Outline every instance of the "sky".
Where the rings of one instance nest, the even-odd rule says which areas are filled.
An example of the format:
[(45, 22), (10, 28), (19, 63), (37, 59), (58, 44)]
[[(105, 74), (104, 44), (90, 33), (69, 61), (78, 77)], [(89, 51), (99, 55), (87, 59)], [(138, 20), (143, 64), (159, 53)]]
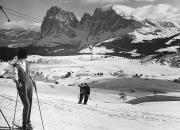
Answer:
[[(64, 10), (73, 12), (79, 20), (82, 17), (83, 13), (87, 12), (91, 14), (93, 14), (95, 8), (104, 7), (106, 7), (110, 5), (121, 5), (119, 6), (115, 6), (118, 7), (118, 11), (131, 15), (136, 15), (137, 17), (146, 18), (153, 18), (167, 20), (180, 21), (180, 0), (0, 0), (0, 4), (2, 7), (22, 13), (35, 18), (40, 19), (36, 22), (35, 20), (34, 22), (27, 20), (8, 14), (10, 18), (11, 22), (8, 23), (6, 18), (2, 12), (0, 12), (0, 28), (5, 28), (20, 27), (36, 29), (42, 22), (47, 10), (52, 6), (57, 6), (63, 9)], [(7, 11), (6, 9), (4, 10)]]

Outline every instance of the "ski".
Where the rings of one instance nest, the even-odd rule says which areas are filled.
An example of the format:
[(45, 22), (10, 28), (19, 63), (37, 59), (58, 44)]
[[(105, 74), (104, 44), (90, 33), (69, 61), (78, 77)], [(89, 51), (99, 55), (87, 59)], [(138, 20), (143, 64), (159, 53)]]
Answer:
[(14, 126), (17, 128), (12, 128), (12, 130), (23, 130), (22, 126), (18, 124), (14, 123)]
[(15, 124), (13, 125), (19, 128), (22, 128), (22, 126), (18, 124), (13, 123)]

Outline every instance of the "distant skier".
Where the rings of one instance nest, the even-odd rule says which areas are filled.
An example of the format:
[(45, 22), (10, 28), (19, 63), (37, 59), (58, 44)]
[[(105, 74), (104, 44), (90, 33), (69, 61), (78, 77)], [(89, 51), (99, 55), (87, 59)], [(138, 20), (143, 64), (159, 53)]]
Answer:
[(84, 104), (88, 104), (87, 103), (90, 93), (90, 88), (88, 84), (86, 83), (84, 83), (85, 96), (84, 97)]
[[(14, 59), (9, 62), (10, 65), (13, 71), (14, 75), (15, 76), (11, 77), (16, 84), (17, 89), (24, 108), (23, 109), (23, 116), (22, 114), (23, 120), (22, 124), (23, 130), (32, 130), (32, 127), (30, 119), (31, 113), (32, 102), (33, 90), (33, 85), (36, 85), (29, 73), (29, 67), (27, 61), (25, 60), (27, 57), (27, 53), (23, 50), (19, 50), (17, 54), (18, 55), (14, 57)], [(7, 74), (9, 70), (5, 70), (1, 75), (1, 77), (2, 77)]]
[(86, 83), (83, 84), (82, 82), (79, 86), (80, 88), (80, 93), (79, 102), (77, 103), (81, 104), (83, 99), (84, 99), (84, 103), (82, 104), (86, 105), (90, 94), (90, 88), (88, 84)]
[(77, 103), (81, 104), (84, 94), (84, 87), (83, 89), (84, 85), (82, 82), (81, 84), (79, 84), (80, 91), (79, 98), (79, 102)]

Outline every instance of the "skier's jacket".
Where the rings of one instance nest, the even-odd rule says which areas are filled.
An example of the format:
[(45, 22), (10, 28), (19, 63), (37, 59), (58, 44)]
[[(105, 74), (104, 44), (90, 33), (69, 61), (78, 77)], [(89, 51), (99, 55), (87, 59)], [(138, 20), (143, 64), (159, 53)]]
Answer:
[(29, 74), (26, 72), (24, 70), (19, 64), (16, 63), (12, 66), (15, 67), (17, 69), (18, 75), (18, 82), (21, 84), (22, 88), (21, 87), (22, 91), (26, 92), (30, 89), (33, 89), (33, 82)]
[(83, 90), (84, 88), (84, 93), (90, 95), (90, 88), (87, 84), (85, 86), (84, 84)]
[(85, 93), (84, 89), (84, 85), (80, 84), (82, 85), (79, 85), (80, 89), (80, 93), (83, 94)]

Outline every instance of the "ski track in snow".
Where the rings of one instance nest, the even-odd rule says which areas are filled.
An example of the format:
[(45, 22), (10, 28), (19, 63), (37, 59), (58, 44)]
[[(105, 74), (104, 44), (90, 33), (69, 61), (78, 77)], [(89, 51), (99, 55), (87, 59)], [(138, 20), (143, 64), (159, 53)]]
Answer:
[[(44, 115), (49, 114), (45, 112), (49, 110), (47, 109), (53, 110), (71, 113), (81, 114), (86, 113), (91, 113), (91, 116), (97, 116), (110, 119), (115, 119), (115, 120), (119, 119), (124, 120), (130, 120), (132, 121), (152, 123), (153, 122), (158, 123), (158, 122), (162, 124), (176, 125), (180, 124), (180, 117), (170, 116), (171, 115), (156, 114), (149, 112), (137, 111), (122, 109), (117, 105), (119, 104), (111, 104), (101, 103), (97, 105), (97, 103), (88, 105), (86, 106), (71, 101), (67, 101), (63, 99), (58, 99), (47, 96), (45, 99), (40, 99), (40, 104), (42, 109), (42, 113), (46, 113)], [(0, 95), (1, 107), (3, 109), (8, 109), (8, 111), (14, 111), (14, 107), (13, 106), (15, 103), (15, 95), (14, 97), (9, 95), (3, 94)], [(37, 100), (33, 98), (33, 108), (31, 109), (35, 109), (37, 114), (38, 113)], [(33, 129), (37, 129), (41, 128), (41, 125), (37, 123), (33, 122), (33, 124), (35, 128)], [(19, 106), (23, 107), (21, 105), (18, 105), (18, 111), (17, 113), (21, 111), (21, 109)], [(18, 116), (17, 118), (19, 119), (15, 120), (20, 124), (21, 120)], [(70, 122), (66, 122), (66, 126), (69, 123), (68, 125), (74, 125)], [(9, 120), (12, 120), (12, 117), (9, 117)], [(50, 123), (48, 127), (46, 128), (50, 129)], [(18, 104), (21, 104), (20, 101), (19, 99)], [(120, 128), (121, 124), (121, 122), (119, 126)], [(98, 129), (100, 128), (96, 128), (94, 129)], [(61, 123), (63, 120), (62, 118)]]
[[(92, 87), (90, 99), (87, 105), (77, 104), (79, 89), (76, 85), (83, 81), (97, 83), (104, 83), (103, 78), (110, 84), (114, 81), (110, 78), (117, 78), (112, 75), (113, 72), (118, 72), (119, 75), (124, 75), (127, 77), (131, 77), (136, 73), (140, 74), (141, 73), (148, 78), (154, 77), (158, 79), (172, 79), (179, 76), (180, 69), (176, 68), (171, 68), (168, 66), (163, 66), (153, 63), (147, 63), (143, 65), (140, 65), (137, 60), (130, 60), (116, 57), (104, 58), (99, 58), (102, 56), (93, 56), (94, 60), (90, 61), (88, 55), (82, 55), (84, 56), (54, 57), (43, 57), (33, 56), (28, 58), (33, 61), (40, 59), (45, 60), (41, 63), (35, 63), (33, 66), (35, 70), (55, 76), (59, 74), (63, 75), (70, 71), (74, 72), (71, 77), (64, 79), (59, 79), (59, 84), (57, 85), (50, 83), (37, 82), (40, 105), (42, 110), (43, 117), (46, 130), (121, 130), (173, 130), (180, 130), (180, 115), (179, 111), (180, 105), (179, 101), (167, 102), (169, 101), (152, 103), (146, 103), (134, 105), (123, 103), (119, 98), (117, 94), (95, 90), (97, 89)], [(5, 79), (0, 79), (0, 107), (10, 123), (13, 119), (13, 116), (17, 91), (11, 80)], [(42, 130), (41, 122), (37, 103), (36, 94), (34, 93), (33, 97), (32, 116), (31, 118), (34, 130)], [(22, 120), (22, 104), (19, 98), (16, 117), (16, 123), (21, 124)], [(7, 125), (0, 114), (0, 127)], [(94, 75), (98, 72), (104, 72), (103, 76)], [(54, 62), (58, 62), (59, 65), (51, 64), (51, 60)], [(75, 84), (75, 86), (68, 86), (68, 83)], [(48, 61), (48, 64), (41, 64), (45, 61)], [(178, 90), (178, 85), (172, 87)], [(175, 84), (168, 83), (167, 87)], [(178, 91), (174, 96), (179, 95)], [(127, 98), (133, 98), (133, 92), (131, 97)], [(113, 83), (118, 85), (119, 82)], [(5, 64), (0, 67), (0, 68), (5, 66)], [(139, 92), (135, 90), (137, 94)], [(161, 87), (157, 89), (161, 89)]]

